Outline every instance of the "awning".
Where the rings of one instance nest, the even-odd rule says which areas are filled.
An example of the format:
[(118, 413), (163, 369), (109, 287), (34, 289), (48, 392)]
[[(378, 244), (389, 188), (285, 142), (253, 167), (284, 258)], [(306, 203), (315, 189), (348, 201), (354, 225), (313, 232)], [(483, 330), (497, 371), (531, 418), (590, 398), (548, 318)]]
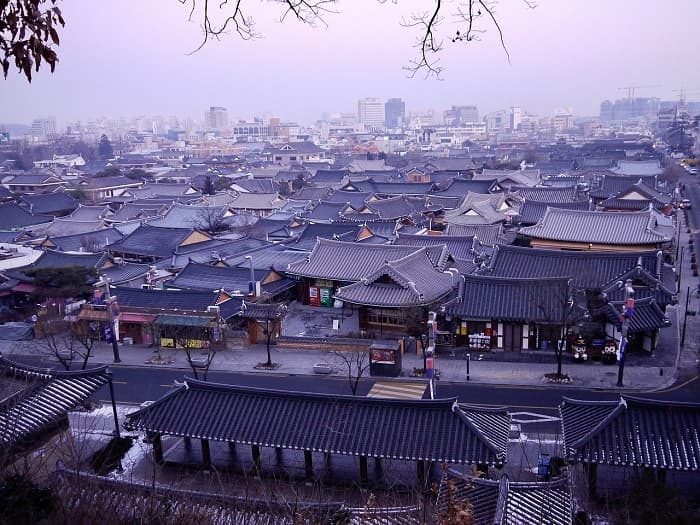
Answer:
[(156, 320), (157, 316), (153, 315), (134, 313), (121, 313), (119, 319), (121, 322), (136, 323), (141, 323), (143, 324), (148, 323), (152, 323)]
[(154, 323), (163, 326), (169, 326), (206, 327), (215, 322), (215, 318), (211, 317), (191, 316), (185, 315), (159, 315)]

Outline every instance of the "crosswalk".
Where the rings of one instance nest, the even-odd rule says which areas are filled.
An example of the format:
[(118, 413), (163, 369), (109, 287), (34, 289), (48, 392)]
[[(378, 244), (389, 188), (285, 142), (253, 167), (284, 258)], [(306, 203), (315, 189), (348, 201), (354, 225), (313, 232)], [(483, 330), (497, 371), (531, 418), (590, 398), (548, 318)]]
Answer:
[(399, 382), (388, 381), (384, 382), (375, 382), (366, 397), (400, 399), (421, 399), (426, 389), (426, 383), (418, 382)]

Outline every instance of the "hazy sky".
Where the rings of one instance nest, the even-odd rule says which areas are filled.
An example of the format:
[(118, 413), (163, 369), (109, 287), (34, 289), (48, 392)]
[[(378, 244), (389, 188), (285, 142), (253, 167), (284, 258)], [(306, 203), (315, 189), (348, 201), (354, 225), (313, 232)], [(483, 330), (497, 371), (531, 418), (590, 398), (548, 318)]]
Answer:
[[(227, 106), (231, 120), (267, 113), (310, 124), (325, 111), (356, 111), (358, 97), (403, 97), (409, 110), (442, 109), (454, 104), (476, 104), (481, 114), (514, 105), (545, 116), (560, 107), (571, 107), (577, 115), (596, 115), (601, 100), (627, 96), (619, 87), (630, 85), (659, 85), (655, 88), (637, 90), (638, 96), (678, 97), (672, 90), (684, 88), (700, 100), (700, 72), (695, 54), (699, 42), (691, 21), (700, 20), (700, 0), (674, 0), (662, 4), (655, 0), (538, 0), (537, 9), (529, 10), (521, 0), (499, 0), (498, 13), (511, 59), (509, 63), (492, 28), (477, 43), (447, 44), (440, 63), (446, 68), (441, 79), (408, 78), (403, 68), (413, 55), (414, 31), (400, 26), (400, 19), (431, 3), (426, 0), (340, 0), (337, 13), (326, 16), (328, 27), (308, 28), (290, 19), (281, 25), (275, 15), (280, 9), (268, 0), (245, 0), (263, 38), (246, 42), (230, 34), (191, 55), (201, 38), (198, 22), (188, 22), (189, 9), (175, 0), (64, 0), (62, 7), (67, 24), (61, 34), (60, 61), (54, 74), (42, 70), (30, 84), (12, 70), (7, 80), (0, 79), (0, 123), (28, 123), (35, 117), (55, 114), (60, 124), (102, 116), (175, 115), (201, 119), (208, 105)], [(448, 9), (456, 4), (442, 1)]]

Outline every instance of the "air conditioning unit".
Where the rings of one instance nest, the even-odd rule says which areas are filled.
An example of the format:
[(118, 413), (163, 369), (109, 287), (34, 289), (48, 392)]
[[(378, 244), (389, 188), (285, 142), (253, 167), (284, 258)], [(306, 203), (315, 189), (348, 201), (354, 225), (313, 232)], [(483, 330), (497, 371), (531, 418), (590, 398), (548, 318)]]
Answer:
[(217, 315), (220, 311), (220, 307), (218, 305), (214, 305), (212, 306), (207, 306), (207, 312), (210, 313), (217, 313)]
[(122, 257), (114, 257), (113, 259), (113, 263), (119, 265), (123, 265), (125, 261), (124, 260)]
[(150, 284), (141, 284), (141, 289), (152, 289), (152, 285)]

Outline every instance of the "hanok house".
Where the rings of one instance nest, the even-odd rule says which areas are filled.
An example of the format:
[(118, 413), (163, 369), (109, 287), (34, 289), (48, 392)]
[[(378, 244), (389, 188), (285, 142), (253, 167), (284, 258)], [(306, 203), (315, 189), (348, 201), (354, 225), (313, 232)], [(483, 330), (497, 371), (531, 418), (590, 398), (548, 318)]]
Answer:
[[(283, 461), (287, 473), (295, 477), (311, 479), (331, 469), (331, 464), (341, 464), (350, 456), (359, 459), (359, 478), (362, 485), (370, 482), (369, 458), (375, 458), (372, 483), (376, 485), (391, 483), (392, 468), (379, 468), (385, 462), (397, 467), (415, 462), (421, 487), (432, 473), (432, 466), (442, 464), (475, 464), (483, 471), (504, 465), (511, 418), (504, 409), (481, 408), (460, 404), (454, 399), (430, 400), (401, 400), (292, 392), (210, 383), (188, 379), (184, 383), (150, 405), (127, 416), (126, 428), (148, 432), (152, 438), (154, 461), (200, 462), (205, 466), (230, 463), (238, 446), (250, 446), (254, 470), (257, 475), (271, 474)], [(201, 440), (200, 451), (178, 444), (180, 437)], [(300, 463), (299, 453), (303, 453), (303, 468), (296, 471), (291, 465)], [(263, 456), (263, 447), (274, 453)]]
[[(110, 295), (118, 303), (118, 309), (112, 311), (116, 318), (115, 329), (118, 339), (126, 343), (153, 345), (174, 348), (200, 348), (223, 342), (222, 330), (225, 323), (241, 310), (241, 298), (233, 298), (224, 292), (174, 291), (132, 288), (126, 287), (110, 287)], [(100, 296), (94, 304), (84, 304), (77, 318), (86, 323), (104, 324), (110, 322), (110, 313), (104, 303), (104, 299)]]
[[(288, 264), (285, 274), (298, 280), (297, 291), (300, 302), (314, 306), (334, 307), (334, 296), (338, 288), (367, 278), (388, 261), (396, 261), (414, 253), (421, 248), (411, 246), (371, 245), (323, 239), (319, 239), (313, 249), (304, 259)], [(448, 261), (448, 253), (444, 245), (425, 248), (427, 256), (433, 265), (440, 271), (444, 270)]]
[(485, 350), (496, 349), (513, 352), (554, 349), (556, 344), (573, 326), (578, 313), (574, 301), (570, 280), (566, 278), (514, 279), (468, 275), (463, 277), (463, 287), (457, 298), (447, 303), (444, 309), (445, 320), (456, 337), (456, 344)]
[(682, 403), (622, 396), (618, 401), (587, 401), (565, 398), (560, 407), (565, 455), (568, 462), (579, 464), (587, 477), (588, 494), (592, 497), (603, 494), (617, 496), (621, 488), (629, 488), (630, 483), (641, 473), (646, 473), (650, 478), (673, 485), (678, 490), (696, 495), (700, 489), (700, 405), (696, 403)]
[[(435, 308), (459, 287), (458, 274), (456, 270), (440, 271), (430, 262), (425, 246), (402, 258), (387, 262), (359, 282), (339, 288), (334, 295), (336, 299), (359, 307), (359, 323), (360, 329), (381, 335), (395, 331), (405, 334), (410, 308)], [(421, 314), (417, 320), (422, 326), (426, 319)]]
[(549, 207), (539, 222), (535, 225), (521, 228), (519, 234), (534, 247), (577, 250), (627, 251), (658, 250), (670, 247), (674, 237), (673, 229), (660, 222), (660, 214), (653, 210), (626, 213), (593, 211), (566, 210)]
[[(27, 454), (50, 443), (58, 447), (60, 443), (67, 442), (64, 435), (68, 428), (67, 412), (80, 405), (112, 379), (106, 366), (88, 370), (72, 371), (58, 371), (15, 363), (0, 356), (0, 467), (6, 467), (20, 460)], [(47, 460), (46, 468), (50, 471), (54, 468), (55, 460)]]

